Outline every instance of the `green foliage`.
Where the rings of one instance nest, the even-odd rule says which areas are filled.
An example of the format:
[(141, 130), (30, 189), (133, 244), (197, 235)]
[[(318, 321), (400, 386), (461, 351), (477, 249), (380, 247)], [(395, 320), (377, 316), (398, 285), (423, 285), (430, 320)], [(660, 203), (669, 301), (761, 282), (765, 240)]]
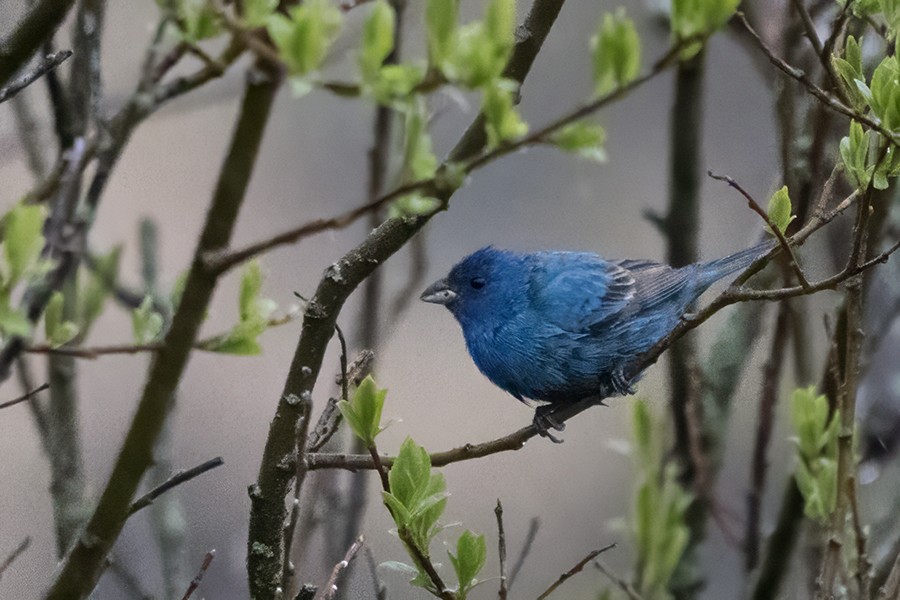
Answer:
[(78, 325), (71, 321), (64, 319), (64, 308), (65, 298), (61, 292), (55, 291), (52, 295), (45, 309), (44, 315), (45, 327), (45, 334), (49, 345), (54, 348), (59, 347), (67, 343), (73, 339), (78, 335), (79, 331)]
[(862, 90), (867, 88), (865, 75), (863, 70), (862, 57), (859, 43), (854, 36), (849, 35), (845, 44), (844, 57), (832, 56), (832, 62), (841, 79), (842, 86), (847, 96), (856, 110), (863, 112), (867, 109), (867, 100)]
[(175, 4), (175, 12), (184, 42), (193, 43), (215, 37), (222, 31), (221, 25), (214, 4), (208, 0), (178, 0)]
[(429, 59), (431, 65), (439, 68), (449, 56), (455, 44), (458, 18), (458, 0), (427, 0), (425, 11), (425, 20)]
[(900, 159), (894, 146), (883, 147), (882, 136), (873, 130), (864, 130), (862, 126), (855, 121), (850, 124), (849, 135), (841, 140), (839, 146), (840, 153), (847, 177), (851, 184), (859, 190), (864, 190), (869, 186), (870, 180), (875, 189), (882, 190), (888, 187), (890, 178), (894, 178), (900, 175)]
[(594, 77), (596, 95), (603, 95), (634, 80), (640, 72), (641, 48), (640, 40), (632, 20), (625, 15), (624, 9), (620, 8), (614, 13), (605, 13), (598, 30), (592, 40)]
[(792, 206), (787, 186), (783, 186), (773, 194), (769, 202), (767, 213), (769, 218), (775, 225), (781, 233), (784, 233), (789, 225), (797, 216), (791, 216)]
[(228, 333), (211, 339), (202, 345), (202, 349), (214, 352), (239, 355), (259, 355), (262, 350), (257, 338), (268, 328), (271, 316), (278, 306), (274, 301), (260, 296), (263, 279), (262, 269), (257, 261), (250, 261), (243, 270), (238, 300), (239, 320)]
[(459, 29), (452, 55), (442, 66), (448, 78), (470, 88), (490, 86), (500, 78), (507, 63), (515, 41), (515, 0), (491, 0), (489, 4), (483, 21), (470, 23)]
[(153, 301), (150, 296), (146, 296), (143, 300), (139, 308), (132, 311), (132, 326), (135, 343), (140, 344), (146, 344), (157, 340), (162, 332), (164, 324), (164, 320), (162, 316), (153, 310)]
[(900, 1), (896, 0), (878, 0), (878, 9), (883, 15), (886, 22), (894, 37), (895, 37), (900, 29)]
[(244, 25), (250, 28), (264, 27), (278, 5), (278, 0), (243, 0), (242, 5), (242, 20)]
[[(415, 103), (408, 108), (404, 125), (404, 145), (403, 164), (401, 173), (403, 182), (411, 182), (429, 179), (435, 176), (438, 163), (437, 159), (432, 149), (432, 142), (427, 126), (427, 108), (423, 99), (419, 98)], [(427, 214), (436, 209), (439, 203), (435, 198), (425, 196), (420, 193), (412, 193), (400, 198), (391, 205), (390, 216), (394, 217), (399, 216)]]
[(290, 9), (287, 17), (277, 12), (269, 17), (267, 24), (267, 30), (290, 74), (298, 78), (299, 85), (295, 85), (295, 91), (309, 88), (303, 79), (318, 70), (341, 28), (342, 18), (341, 11), (328, 0), (309, 0)]
[(837, 494), (837, 441), (839, 433), (839, 421), (829, 414), (830, 410), (826, 396), (817, 394), (814, 386), (796, 389), (791, 396), (791, 421), (795, 432), (799, 459), (795, 475), (795, 479), (804, 499), (804, 511), (807, 517), (821, 522), (826, 520), (835, 509)]
[(519, 116), (514, 107), (513, 99), (514, 83), (502, 80), (484, 90), (482, 111), (485, 116), (485, 123), (487, 138), (487, 147), (494, 148), (506, 141), (517, 138), (527, 134), (528, 126)]
[(26, 315), (21, 310), (11, 307), (10, 300), (8, 293), (0, 296), (0, 331), (4, 338), (15, 337), (27, 338), (31, 335), (32, 325)]
[(603, 127), (584, 121), (579, 121), (566, 126), (559, 130), (552, 136), (552, 141), (561, 149), (573, 153), (582, 158), (599, 162), (605, 162), (607, 157), (604, 145), (606, 133)]
[(478, 582), (477, 577), (484, 565), (486, 558), (487, 550), (484, 536), (474, 534), (466, 529), (457, 540), (457, 550), (455, 555), (448, 551), (449, 557), (457, 576), (458, 581), (457, 596), (460, 600), (466, 600), (467, 594)]
[(363, 27), (362, 43), (359, 56), (359, 64), (364, 80), (371, 81), (378, 79), (383, 62), (393, 50), (396, 21), (396, 15), (392, 6), (385, 0), (377, 0), (374, 4), (371, 12)]
[(6, 263), (6, 270), (4, 280), (4, 286), (8, 291), (35, 266), (44, 245), (44, 239), (42, 232), (46, 211), (41, 205), (26, 205), (21, 203), (14, 206), (3, 218), (3, 236), (4, 256)]
[(677, 480), (677, 470), (674, 464), (667, 464), (660, 445), (655, 439), (659, 436), (659, 428), (655, 427), (648, 406), (642, 401), (637, 401), (634, 410), (634, 433), (638, 462), (637, 466), (638, 480), (633, 526), (637, 556), (637, 577), (638, 591), (647, 599), (668, 598), (667, 589), (670, 581), (689, 541), (689, 529), (685, 521), (686, 512), (694, 498), (680, 486)]
[(384, 429), (380, 425), (382, 412), (387, 390), (378, 388), (372, 376), (367, 376), (360, 384), (350, 400), (342, 400), (338, 402), (338, 408), (353, 432), (367, 447), (373, 447), (376, 436)]
[[(685, 40), (691, 38), (708, 36), (726, 24), (735, 12), (741, 0), (672, 0), (671, 7), (671, 25), (673, 36), (678, 40)], [(687, 46), (681, 54), (681, 59), (689, 59), (698, 53), (702, 48), (702, 42), (698, 41)]]

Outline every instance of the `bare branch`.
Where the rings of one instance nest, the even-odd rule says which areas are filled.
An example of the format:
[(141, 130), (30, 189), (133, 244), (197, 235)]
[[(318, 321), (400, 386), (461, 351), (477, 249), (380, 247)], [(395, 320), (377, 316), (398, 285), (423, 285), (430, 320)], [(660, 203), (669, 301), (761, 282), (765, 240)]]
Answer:
[(129, 516), (149, 506), (160, 496), (170, 490), (213, 469), (223, 465), (224, 461), (222, 457), (216, 457), (190, 469), (176, 473), (168, 480), (133, 502), (129, 510)]
[(0, 409), (7, 408), (28, 400), (29, 400), (37, 394), (49, 388), (49, 383), (45, 383), (27, 392), (23, 395), (15, 399), (4, 402), (0, 405)]
[(215, 556), (215, 550), (213, 549), (206, 554), (199, 570), (196, 575), (190, 583), (182, 599), (183, 600), (189, 600), (193, 593), (198, 589), (203, 577), (210, 566)]
[(505, 535), (503, 523), (503, 509), (499, 497), (494, 511), (496, 516), (498, 531), (498, 544), (500, 577), (500, 585), (498, 593), (499, 600), (507, 600), (508, 593), (507, 562), (507, 552)]
[(12, 98), (22, 90), (44, 75), (64, 62), (72, 56), (72, 52), (68, 50), (62, 50), (53, 54), (49, 54), (39, 62), (37, 66), (31, 69), (5, 87), (0, 88), (0, 104)]
[(616, 585), (628, 596), (629, 600), (643, 600), (642, 596), (635, 590), (633, 586), (626, 581), (609, 570), (600, 560), (596, 560), (594, 564), (597, 569), (612, 582)]
[(337, 584), (338, 577), (354, 558), (364, 543), (364, 536), (359, 535), (347, 551), (343, 559), (335, 565), (326, 585), (323, 589), (322, 600), (333, 600), (338, 589)]
[(59, 26), (74, 3), (74, 0), (40, 0), (33, 3), (28, 9), (24, 16), (6, 37), (0, 40), (0, 86), (5, 86), (9, 79), (24, 65)]
[(584, 566), (605, 552), (616, 547), (616, 542), (599, 549), (592, 551), (568, 571), (564, 573), (542, 593), (538, 596), (536, 600), (544, 600), (561, 585), (566, 581), (583, 570)]
[(514, 566), (511, 571), (509, 579), (508, 588), (512, 587), (526, 560), (530, 553), (534, 541), (540, 527), (540, 519), (534, 516), (529, 523), (529, 528), (521, 550)]
[(6, 558), (0, 566), (0, 579), (5, 572), (30, 546), (32, 540), (30, 536), (26, 536), (19, 544)]

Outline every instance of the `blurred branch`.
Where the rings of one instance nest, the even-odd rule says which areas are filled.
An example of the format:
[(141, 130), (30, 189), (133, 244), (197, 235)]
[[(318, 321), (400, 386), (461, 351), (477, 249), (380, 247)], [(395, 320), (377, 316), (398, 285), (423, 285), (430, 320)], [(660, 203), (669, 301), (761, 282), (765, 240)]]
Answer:
[(45, 383), (35, 388), (30, 390), (23, 395), (11, 400), (0, 403), (0, 409), (7, 408), (28, 400), (34, 397), (36, 394), (49, 388), (49, 383)]
[(146, 494), (134, 501), (131, 505), (128, 512), (128, 516), (130, 516), (154, 503), (157, 498), (174, 488), (203, 474), (213, 469), (223, 465), (224, 461), (222, 457), (216, 457), (192, 468), (184, 471), (177, 472), (169, 479)]
[(171, 398), (180, 380), (218, 279), (203, 268), (201, 256), (208, 251), (228, 244), (255, 164), (263, 134), (281, 78), (278, 74), (257, 63), (255, 76), (247, 78), (244, 94), (228, 153), (224, 161), (185, 287), (183, 297), (164, 342), (165, 346), (151, 365), (144, 390), (121, 451), (116, 459), (110, 478), (94, 513), (83, 534), (63, 562), (47, 595), (47, 599), (83, 598), (93, 589), (101, 572), (105, 557), (124, 525), (136, 489), (152, 460), (152, 449), (171, 407)]
[(577, 563), (569, 570), (564, 573), (542, 593), (538, 596), (536, 600), (544, 600), (550, 596), (556, 589), (566, 581), (575, 575), (581, 572), (586, 565), (603, 553), (616, 547), (615, 542), (599, 549), (592, 551)]
[(72, 52), (68, 50), (64, 50), (56, 53), (48, 55), (40, 61), (37, 65), (26, 72), (19, 78), (11, 82), (6, 86), (0, 89), (0, 104), (12, 98), (22, 90), (50, 71), (54, 69), (72, 56)]
[[(437, 211), (427, 215), (389, 219), (368, 235), (360, 245), (346, 254), (327, 270), (307, 308), (301, 332), (275, 416), (271, 423), (255, 488), (259, 493), (252, 501), (248, 541), (248, 566), (251, 595), (258, 600), (273, 598), (279, 585), (284, 550), (281, 529), (286, 517), (285, 499), (293, 473), (279, 467), (285, 456), (290, 456), (295, 445), (296, 426), (302, 415), (297, 406), (287, 402), (287, 398), (311, 395), (320, 370), (327, 345), (332, 337), (338, 314), (349, 296), (364, 279), (405, 244), (424, 226)], [(523, 26), (519, 30), (519, 35), (506, 71), (522, 83), (565, 0), (535, 0)], [(474, 138), (484, 139), (483, 122), (477, 118), (451, 152), (449, 161), (454, 162), (469, 159), (481, 150), (482, 144), (473, 142)], [(442, 206), (448, 201), (452, 191), (441, 191)]]
[(529, 523), (529, 528), (518, 557), (511, 571), (509, 579), (508, 588), (512, 587), (526, 560), (530, 553), (534, 541), (540, 526), (540, 519), (534, 516)]
[(595, 567), (605, 576), (622, 590), (630, 600), (644, 600), (641, 596), (634, 588), (634, 587), (625, 580), (613, 573), (603, 565), (599, 559), (594, 562)]
[(898, 553), (894, 561), (885, 583), (880, 589), (878, 599), (881, 600), (893, 600), (900, 597), (900, 553)]
[[(294, 570), (291, 552), (293, 542), (300, 513), (300, 497), (308, 470), (306, 455), (312, 404), (311, 398), (307, 396), (303, 396), (290, 399), (297, 406), (301, 416), (297, 424), (295, 447), (291, 458), (294, 468), (294, 495), (289, 522), (284, 526), (283, 537), (284, 556), (281, 571), (281, 580), (280, 589), (289, 597), (293, 595), (293, 583)], [(251, 497), (251, 504), (256, 498), (256, 488), (252, 488)], [(254, 548), (248, 548), (248, 554), (253, 554)]]
[(0, 579), (5, 572), (30, 546), (32, 540), (30, 536), (26, 536), (19, 544), (5, 559), (0, 566)]
[(74, 0), (36, 0), (29, 8), (24, 16), (4, 39), (0, 39), (0, 87), (5, 86), (10, 78), (26, 63), (59, 26), (74, 3)]

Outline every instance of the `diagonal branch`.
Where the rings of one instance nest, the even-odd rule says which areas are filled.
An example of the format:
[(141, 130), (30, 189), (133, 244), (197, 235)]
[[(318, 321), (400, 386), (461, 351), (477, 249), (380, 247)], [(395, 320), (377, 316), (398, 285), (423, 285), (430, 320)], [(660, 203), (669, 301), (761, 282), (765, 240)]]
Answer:
[(35, 81), (60, 65), (72, 56), (72, 52), (68, 50), (63, 50), (53, 54), (49, 54), (35, 67), (29, 70), (18, 79), (11, 82), (6, 87), (0, 88), (0, 104), (14, 97), (21, 91), (30, 85)]
[(582, 559), (573, 567), (562, 575), (542, 593), (538, 596), (536, 600), (544, 600), (548, 597), (561, 585), (566, 581), (583, 570), (586, 565), (603, 553), (616, 547), (616, 543), (613, 543), (591, 552)]
[(0, 86), (4, 86), (7, 82), (33, 55), (61, 24), (68, 12), (74, 4), (76, 0), (38, 0), (32, 4), (25, 15), (12, 31), (4, 38), (0, 40)]
[(187, 470), (178, 472), (169, 479), (132, 503), (129, 510), (129, 516), (151, 505), (157, 498), (175, 487), (193, 479), (213, 469), (223, 465), (224, 461), (222, 457), (217, 457)]

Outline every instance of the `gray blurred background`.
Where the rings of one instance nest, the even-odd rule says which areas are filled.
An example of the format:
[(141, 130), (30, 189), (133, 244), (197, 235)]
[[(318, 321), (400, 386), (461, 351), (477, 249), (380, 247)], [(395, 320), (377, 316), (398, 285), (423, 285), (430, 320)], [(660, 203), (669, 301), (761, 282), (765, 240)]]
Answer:
[[(664, 258), (662, 238), (641, 215), (646, 208), (664, 209), (667, 203), (668, 133), (673, 80), (667, 73), (600, 114), (597, 120), (608, 129), (608, 164), (596, 165), (545, 147), (516, 153), (476, 173), (427, 229), (428, 281), (440, 276), (462, 256), (486, 244), (519, 249), (553, 248), (595, 251), (609, 257)], [(494, 502), (503, 500), (510, 555), (517, 556), (532, 517), (540, 516), (541, 528), (513, 596), (533, 597), (593, 548), (620, 541), (605, 561), (624, 577), (633, 561), (627, 532), (614, 525), (630, 515), (633, 491), (630, 459), (615, 448), (630, 437), (632, 400), (620, 399), (570, 421), (561, 446), (536, 438), (519, 451), (444, 468), (451, 494), (445, 519), (488, 535), (489, 555), (484, 577), (497, 575)], [(179, 392), (173, 439), (176, 466), (186, 468), (220, 454), (226, 465), (180, 487), (190, 537), (185, 558), (192, 574), (210, 548), (218, 550), (197, 597), (236, 599), (247, 597), (244, 562), (249, 504), (246, 487), (254, 481), (266, 435), (299, 331), (298, 321), (263, 334), (264, 354), (247, 358), (194, 353)], [(138, 286), (137, 228), (140, 217), (152, 217), (160, 226), (162, 283), (167, 286), (187, 267), (231, 129), (244, 71), (236, 67), (225, 78), (167, 106), (137, 130), (106, 192), (90, 243), (101, 252), (124, 243), (123, 280)], [(384, 416), (396, 422), (380, 437), (380, 450), (393, 453), (408, 434), (433, 451), (498, 437), (531, 422), (531, 411), (490, 384), (472, 364), (455, 321), (441, 308), (414, 301), (377, 348), (377, 382), (390, 390)], [(366, 102), (338, 99), (321, 91), (297, 100), (284, 88), (278, 100), (234, 239), (239, 246), (312, 218), (336, 214), (365, 201), (373, 109)], [(771, 76), (761, 76), (744, 49), (724, 33), (711, 40), (707, 62), (702, 168), (730, 175), (763, 200), (780, 184)], [(49, 582), (56, 565), (47, 467), (28, 410), (19, 406), (0, 414), (0, 554), (29, 534), (34, 544), (0, 580), (1, 598), (35, 598)], [(588, 41), (601, 15), (618, 4), (569, 0), (523, 88), (522, 115), (536, 127), (583, 101), (591, 91)], [(80, 363), (79, 383), (87, 468), (94, 492), (102, 488), (129, 421), (145, 376), (146, 356), (113, 356)], [(109, 2), (104, 44), (105, 110), (115, 111), (135, 86), (140, 61), (158, 15), (155, 4), (147, 2)], [(324, 267), (361, 240), (369, 227), (359, 224), (339, 232), (328, 232), (264, 256), (265, 294), (285, 309), (295, 302), (293, 292), (310, 295)], [(724, 184), (703, 180), (701, 256), (711, 259), (743, 248), (757, 239), (759, 219)], [(750, 364), (736, 400), (725, 464), (717, 489), (721, 503), (741, 514), (748, 483), (761, 357)], [(159, 560), (146, 511), (128, 522), (114, 552), (116, 562), (139, 577), (145, 590), (160, 590)], [(703, 555), (710, 578), (706, 598), (734, 597), (744, 584), (740, 553), (711, 524)], [(32, 187), (9, 107), (0, 107), (0, 177), (4, 209)], [(361, 526), (377, 562), (407, 559), (377, 495), (375, 474), (340, 475), (344, 487), (352, 477), (370, 477), (369, 507)], [(765, 504), (764, 531), (772, 524), (783, 479), (793, 457), (781, 405), (771, 451), (770, 492)], [(448, 150), (478, 109), (438, 96), (439, 115), (432, 129), (439, 156)], [(238, 276), (232, 275), (218, 288), (204, 333), (222, 332), (236, 320)], [(625, 3), (642, 33), (645, 65), (665, 50), (668, 34), (650, 19), (645, 3)], [(128, 313), (110, 305), (87, 343), (127, 343), (131, 337)], [(300, 564), (300, 579), (322, 584), (339, 556), (318, 538)], [(662, 419), (668, 419), (662, 362), (641, 382), (639, 393)], [(409, 255), (403, 250), (383, 268), (387, 301), (407, 284)], [(589, 570), (568, 583), (558, 598), (592, 598), (607, 582)], [(361, 17), (353, 11), (331, 68), (340, 74), (354, 58), (339, 49), (354, 47)], [(331, 374), (339, 370), (334, 343), (315, 394), (317, 410), (334, 390)], [(422, 51), (420, 6), (409, 4), (407, 56)], [(23, 93), (46, 125), (47, 148), (53, 147), (44, 88), (37, 84)], [(132, 598), (115, 573), (106, 573), (96, 598)], [(398, 574), (382, 573), (392, 598), (419, 598)], [(357, 337), (358, 292), (339, 319), (351, 340)], [(362, 559), (354, 573), (354, 598), (372, 597)], [(699, 348), (706, 348), (724, 321), (721, 314), (700, 329)], [(17, 0), (0, 0), (0, 24), (20, 13)], [(808, 306), (824, 315), (838, 296), (826, 292)], [(475, 590), (473, 598), (496, 597), (495, 582)], [(467, 1), (465, 14), (480, 15), (482, 3)], [(12, 379), (3, 386), (3, 398), (19, 394)], [(812, 261), (808, 268), (819, 275), (829, 266)], [(815, 255), (815, 242), (803, 254)]]

